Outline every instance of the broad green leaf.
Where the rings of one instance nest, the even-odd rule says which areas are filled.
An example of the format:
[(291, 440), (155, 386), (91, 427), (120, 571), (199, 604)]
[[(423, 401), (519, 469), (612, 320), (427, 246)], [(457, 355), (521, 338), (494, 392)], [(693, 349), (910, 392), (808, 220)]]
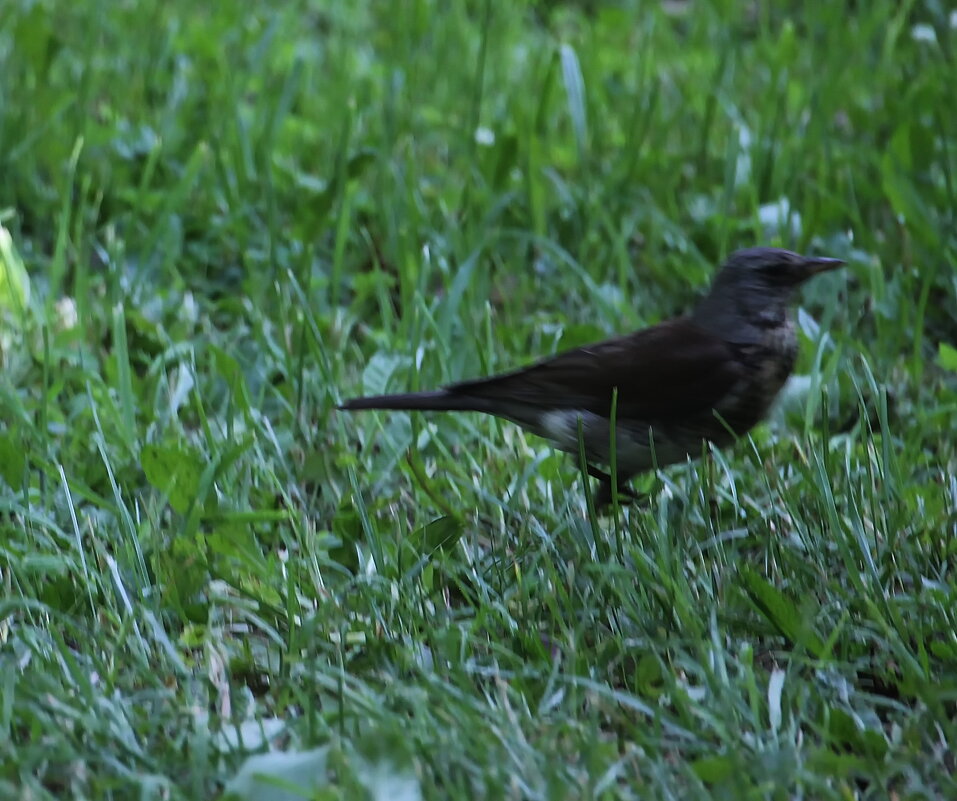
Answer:
[(233, 402), (241, 412), (248, 413), (250, 407), (246, 387), (245, 377), (237, 359), (232, 355), (216, 345), (210, 345), (209, 350), (216, 373), (226, 382), (229, 388)]
[(746, 569), (743, 574), (745, 588), (752, 601), (758, 609), (778, 630), (785, 637), (795, 643), (803, 645), (817, 658), (824, 653), (824, 641), (810, 628), (796, 604), (791, 599), (752, 570)]
[(145, 445), (141, 453), (141, 464), (147, 479), (152, 486), (166, 495), (172, 508), (180, 514), (186, 514), (198, 494), (200, 479), (205, 465), (196, 453), (182, 446)]
[(363, 372), (363, 389), (366, 394), (372, 395), (385, 393), (388, 389), (389, 381), (393, 373), (403, 361), (402, 357), (396, 355), (379, 352), (372, 356)]
[(0, 475), (12, 489), (19, 489), (23, 482), (24, 472), (26, 468), (26, 456), (22, 441), (12, 430), (0, 431)]
[(416, 531), (409, 537), (409, 541), (419, 550), (428, 553), (436, 551), (449, 552), (458, 541), (464, 530), (460, 520), (450, 516), (444, 516), (434, 520)]
[(851, 714), (840, 708), (831, 708), (829, 712), (827, 731), (829, 735), (835, 744), (850, 748), (859, 754), (879, 761), (884, 758), (888, 749), (887, 740), (881, 732), (866, 727), (858, 723)]
[(315, 791), (329, 784), (327, 769), (329, 747), (323, 747), (303, 752), (283, 752), (275, 751), (250, 757), (244, 763), (236, 775), (226, 784), (226, 798), (238, 801), (300, 801), (314, 796)]
[(942, 342), (939, 345), (938, 360), (938, 364), (945, 369), (952, 371), (957, 372), (957, 348)]
[(11, 310), (19, 313), (26, 308), (30, 299), (30, 280), (25, 267), (13, 242), (12, 236), (4, 226), (0, 224), (0, 309)]
[(711, 756), (697, 759), (691, 765), (693, 772), (705, 783), (719, 783), (731, 776), (735, 769), (735, 762), (728, 756)]

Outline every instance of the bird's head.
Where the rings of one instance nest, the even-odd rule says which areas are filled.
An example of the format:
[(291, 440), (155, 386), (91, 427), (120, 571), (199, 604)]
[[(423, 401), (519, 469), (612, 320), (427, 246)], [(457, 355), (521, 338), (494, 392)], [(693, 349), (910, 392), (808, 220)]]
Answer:
[(696, 322), (708, 329), (729, 337), (739, 329), (744, 336), (748, 329), (759, 329), (783, 323), (786, 317), (787, 304), (796, 288), (815, 275), (833, 270), (845, 264), (841, 259), (805, 256), (784, 249), (757, 247), (735, 251), (721, 267), (707, 295), (694, 312)]
[(833, 258), (804, 256), (784, 249), (761, 247), (737, 250), (731, 254), (720, 270), (715, 282), (715, 288), (719, 282), (742, 287), (763, 287), (765, 291), (786, 290), (790, 291), (817, 274), (833, 270), (845, 264), (842, 260)]

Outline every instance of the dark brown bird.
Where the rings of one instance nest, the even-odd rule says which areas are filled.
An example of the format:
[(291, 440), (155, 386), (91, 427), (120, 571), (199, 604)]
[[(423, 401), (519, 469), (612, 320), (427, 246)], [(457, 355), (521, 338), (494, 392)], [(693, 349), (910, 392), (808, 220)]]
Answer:
[(345, 401), (339, 409), (413, 410), (482, 412), (504, 418), (552, 441), (559, 449), (578, 455), (580, 432), (590, 473), (601, 481), (599, 501), (606, 502), (611, 498), (610, 477), (596, 466), (610, 464), (610, 428), (613, 394), (617, 388), (615, 453), (619, 486), (638, 472), (700, 455), (703, 441), (724, 447), (759, 423), (793, 370), (798, 350), (796, 333), (787, 309), (794, 290), (809, 278), (845, 264), (840, 259), (803, 256), (783, 249), (761, 247), (736, 251), (719, 270), (709, 292), (690, 314), (620, 337), (564, 352), (516, 371), (453, 384), (437, 391), (357, 398)]

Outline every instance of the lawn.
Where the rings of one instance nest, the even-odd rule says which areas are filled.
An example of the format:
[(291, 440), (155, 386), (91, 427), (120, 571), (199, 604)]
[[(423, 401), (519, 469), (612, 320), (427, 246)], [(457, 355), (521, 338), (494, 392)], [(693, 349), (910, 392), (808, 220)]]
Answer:
[[(3, 0), (0, 24), (0, 797), (119, 799), (570, 799), (957, 799), (957, 73), (957, 17), (939, 2), (493, 2), (489, 0), (236, 3)], [(478, 415), (341, 414), (335, 403), (354, 394), (422, 389), (499, 370), (688, 311), (730, 251), (758, 243), (843, 258), (849, 267), (808, 284), (796, 310), (802, 345), (796, 378), (770, 421), (734, 446), (637, 479), (645, 502), (595, 517), (576, 461), (511, 425)]]

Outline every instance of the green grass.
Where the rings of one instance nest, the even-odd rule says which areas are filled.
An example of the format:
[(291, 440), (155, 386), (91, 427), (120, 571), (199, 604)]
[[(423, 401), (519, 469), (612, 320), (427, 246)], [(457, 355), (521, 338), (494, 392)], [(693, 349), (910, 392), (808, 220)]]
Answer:
[[(0, 286), (0, 797), (215, 798), (255, 752), (302, 752), (303, 773), (271, 756), (284, 779), (310, 777), (320, 798), (397, 797), (370, 785), (377, 772), (406, 782), (405, 798), (935, 799), (957, 797), (957, 447), (957, 105), (953, 100), (957, 35), (940, 3), (516, 3), (468, 2), (114, 3), (7, 0), (0, 16), (0, 217), (31, 276), (31, 299)], [(737, 447), (638, 480), (648, 505), (590, 520), (576, 463), (507, 424), (473, 416), (337, 415), (336, 400), (365, 392), (424, 388), (506, 367), (687, 310), (728, 251), (760, 242), (847, 258), (849, 269), (811, 284), (801, 298), (803, 394)], [(232, 785), (245, 798), (284, 798), (278, 790), (256, 792)]]

